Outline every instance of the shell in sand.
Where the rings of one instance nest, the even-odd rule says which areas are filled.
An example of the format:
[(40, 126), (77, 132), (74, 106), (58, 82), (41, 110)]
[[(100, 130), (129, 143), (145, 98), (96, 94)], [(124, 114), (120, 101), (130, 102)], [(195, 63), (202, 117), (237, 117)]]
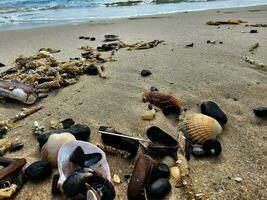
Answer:
[(57, 158), (58, 152), (61, 147), (64, 144), (68, 142), (76, 140), (74, 136), (72, 134), (68, 133), (62, 133), (60, 134), (52, 134), (48, 139), (48, 140), (42, 148), (41, 153), (42, 160), (48, 161), (53, 167), (57, 167)]
[(220, 124), (214, 119), (208, 116), (202, 114), (198, 114), (197, 113), (193, 114), (190, 114), (186, 117), (185, 122), (182, 126), (181, 129), (183, 133), (184, 133), (186, 137), (190, 137), (193, 142), (194, 143), (201, 144), (205, 141), (209, 139), (215, 139), (218, 135), (222, 133), (222, 128)]

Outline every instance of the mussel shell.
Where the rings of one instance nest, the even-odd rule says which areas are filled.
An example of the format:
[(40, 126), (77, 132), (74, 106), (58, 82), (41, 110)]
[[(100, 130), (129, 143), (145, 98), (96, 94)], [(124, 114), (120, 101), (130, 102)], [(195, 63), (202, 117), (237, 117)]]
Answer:
[(171, 190), (171, 184), (170, 184), (168, 179), (166, 178), (159, 178), (159, 179), (150, 184), (147, 191), (148, 191), (148, 195), (153, 198), (160, 199), (167, 195)]
[(43, 134), (39, 135), (37, 139), (40, 147), (42, 147), (47, 141), (50, 135), (54, 134), (58, 134), (66, 132), (70, 133), (78, 140), (80, 140), (87, 141), (90, 136), (91, 131), (89, 127), (86, 125), (80, 124), (76, 124), (68, 128), (64, 129), (60, 129), (47, 132), (46, 132)]
[(162, 111), (164, 114), (165, 115), (172, 115), (170, 114), (175, 115), (179, 116), (181, 112), (181, 109), (176, 106), (172, 105), (167, 105), (162, 107)]
[(206, 101), (202, 103), (201, 102), (200, 108), (201, 106), (201, 111), (202, 113), (215, 119), (222, 125), (227, 123), (227, 117), (226, 115), (222, 110), (215, 102), (211, 101)]
[(261, 106), (259, 106), (253, 109), (253, 110), (256, 116), (261, 117), (267, 117), (267, 107)]
[(142, 155), (140, 156), (139, 156), (135, 163), (134, 169), (129, 183), (128, 186), (127, 195), (129, 200), (141, 200), (145, 199), (144, 194), (144, 190), (153, 178), (153, 175), (157, 174), (158, 167), (157, 164), (150, 156), (146, 155)]
[(220, 155), (221, 151), (222, 153), (222, 148), (220, 142), (216, 139), (208, 139), (210, 140), (206, 140), (203, 144), (203, 148), (206, 154), (207, 155), (211, 155), (216, 156)]
[(147, 136), (150, 140), (151, 142), (149, 146), (149, 148), (152, 152), (153, 153), (161, 155), (168, 155), (176, 153), (178, 149), (178, 142), (171, 136), (159, 128), (160, 127), (153, 126), (147, 130)]
[[(105, 134), (101, 134), (101, 137), (104, 144), (112, 147), (118, 149), (126, 151), (130, 153), (132, 158), (133, 157), (137, 154), (137, 153), (139, 146), (139, 141), (132, 139), (125, 138), (117, 136), (109, 135)], [(106, 131), (106, 130), (111, 127), (101, 126), (100, 126), (99, 130), (102, 131)], [(114, 131), (114, 133), (119, 134), (124, 134)]]
[(30, 165), (25, 169), (25, 173), (29, 179), (36, 181), (41, 181), (50, 176), (52, 172), (52, 167), (49, 162), (45, 161), (36, 161)]

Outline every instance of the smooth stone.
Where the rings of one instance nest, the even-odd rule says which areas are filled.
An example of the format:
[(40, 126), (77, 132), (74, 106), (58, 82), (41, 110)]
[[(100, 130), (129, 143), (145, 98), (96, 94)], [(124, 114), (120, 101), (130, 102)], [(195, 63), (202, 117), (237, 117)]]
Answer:
[(169, 193), (171, 189), (171, 185), (168, 180), (169, 179), (163, 178), (159, 178), (159, 179), (153, 182), (148, 188), (148, 194), (150, 197), (160, 199), (164, 197)]
[(200, 108), (202, 113), (215, 119), (222, 125), (227, 123), (227, 117), (226, 115), (222, 110), (215, 102), (211, 101), (206, 101), (202, 103), (201, 102)]
[(163, 163), (159, 163), (158, 169), (159, 177), (168, 178), (169, 178), (170, 174), (170, 171), (168, 165), (167, 165)]
[(259, 106), (253, 109), (253, 110), (256, 116), (261, 117), (267, 117), (267, 107), (261, 106)]
[(43, 180), (49, 176), (50, 176), (52, 172), (52, 168), (48, 161), (37, 161), (29, 165), (25, 170), (25, 174), (32, 180), (39, 181)]
[(146, 77), (152, 74), (152, 72), (150, 70), (144, 69), (141, 71), (141, 76)]
[(202, 145), (195, 144), (193, 145), (192, 154), (197, 157), (201, 157), (205, 155), (205, 152)]
[(255, 29), (253, 29), (249, 31), (251, 32), (249, 33), (257, 33), (259, 32)]

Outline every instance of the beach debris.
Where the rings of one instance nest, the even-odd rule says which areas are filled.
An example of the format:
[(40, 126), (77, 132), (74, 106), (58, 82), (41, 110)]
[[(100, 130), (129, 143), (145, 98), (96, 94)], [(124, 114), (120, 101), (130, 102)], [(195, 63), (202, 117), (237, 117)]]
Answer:
[(250, 30), (250, 33), (258, 33), (258, 30), (254, 29)]
[(103, 41), (114, 41), (119, 40), (119, 36), (118, 35), (114, 35), (110, 34), (108, 35), (104, 35), (105, 40)]
[(153, 120), (155, 118), (156, 112), (154, 108), (153, 107), (150, 111), (150, 109), (145, 111), (142, 115), (142, 119), (145, 120)]
[(227, 117), (226, 115), (216, 102), (212, 101), (205, 101), (200, 104), (201, 112), (203, 114), (211, 117), (215, 119), (222, 125), (226, 124), (227, 122)]
[(263, 63), (261, 63), (252, 59), (252, 58), (247, 57), (243, 58), (245, 59), (245, 61), (255, 66), (256, 68), (256, 69), (264, 71), (267, 71), (267, 65), (266, 65)]
[(45, 51), (51, 53), (57, 53), (61, 51), (59, 49), (49, 48), (42, 48), (38, 50), (40, 51), (38, 52)]
[(17, 192), (20, 190), (24, 182), (24, 178), (22, 170), (23, 166), (26, 164), (26, 160), (24, 158), (20, 159), (14, 158), (0, 157), (0, 163), (5, 167), (1, 169), (0, 170), (0, 180), (1, 184), (0, 195), (0, 199), (10, 198), (11, 197)]
[(205, 43), (211, 44), (215, 44), (220, 43), (218, 44), (223, 44), (223, 42), (218, 40), (207, 40), (207, 42)]
[(243, 179), (240, 177), (235, 177), (234, 180), (239, 183), (242, 182)]
[(166, 178), (160, 178), (150, 184), (147, 190), (148, 194), (148, 196), (152, 198), (161, 199), (165, 197), (171, 190), (171, 184), (170, 184), (168, 179)]
[(173, 167), (176, 163), (176, 160), (172, 157), (167, 155), (167, 156), (164, 157), (161, 162), (164, 164), (166, 164), (169, 168)]
[(267, 117), (267, 107), (263, 106), (259, 106), (253, 109), (255, 115), (259, 117)]
[(181, 109), (182, 111), (183, 106), (183, 102), (179, 99), (167, 94), (157, 91), (144, 91), (142, 95), (143, 96), (143, 100), (146, 101), (150, 102), (150, 103), (160, 107), (160, 108), (164, 108), (163, 109), (169, 106), (172, 106), (168, 108), (170, 108), (175, 110), (175, 114), (178, 110), (180, 114)]
[(49, 137), (47, 142), (46, 142), (42, 148), (41, 152), (41, 156), (42, 160), (47, 161), (51, 164), (52, 167), (56, 168), (57, 166), (57, 158), (59, 149), (66, 143), (72, 141), (76, 140), (74, 136), (72, 134), (68, 133), (63, 133), (59, 134), (54, 134)]
[(77, 139), (75, 140), (80, 140), (87, 141), (90, 136), (91, 131), (89, 127), (89, 126), (82, 124), (74, 124), (74, 125), (68, 128), (64, 129), (57, 129), (45, 132), (42, 134), (38, 135), (37, 139), (40, 147), (41, 147), (46, 143), (48, 139), (51, 135), (56, 134), (66, 133), (66, 132), (71, 134)]
[(13, 139), (5, 138), (7, 139), (0, 139), (0, 156), (3, 156), (6, 152), (10, 151), (10, 152), (18, 150), (22, 148), (23, 146), (20, 148), (20, 145), (18, 149), (16, 149), (18, 144), (22, 144), (17, 141)]
[(151, 71), (147, 69), (143, 69), (141, 72), (141, 76), (146, 77), (152, 74), (152, 72)]
[(249, 52), (253, 54), (255, 50), (259, 47), (259, 43), (258, 42), (254, 44), (249, 48)]
[(144, 41), (135, 44), (129, 45), (127, 45), (128, 47), (127, 51), (128, 50), (140, 50), (153, 48), (164, 42), (163, 40), (154, 40), (150, 42), (142, 42)]
[(0, 62), (0, 67), (5, 67), (5, 64), (4, 64)]
[(42, 109), (44, 107), (41, 105), (37, 105), (39, 106), (33, 106), (35, 107), (28, 108), (12, 117), (6, 120), (4, 120), (0, 121), (0, 127), (2, 127), (11, 128), (14, 123), (21, 120), (38, 111)]
[(31, 86), (26, 84), (20, 83), (14, 80), (0, 80), (0, 96), (3, 97), (13, 99), (15, 99), (22, 102), (26, 104), (31, 104), (35, 103), (38, 97), (38, 96), (35, 89)]
[(158, 169), (158, 173), (159, 177), (168, 178), (169, 178), (170, 174), (170, 170), (168, 166), (168, 165), (165, 164), (161, 162), (160, 164), (159, 162)]
[(120, 177), (116, 174), (114, 174), (113, 178), (113, 182), (117, 184), (120, 184), (121, 182)]
[(187, 48), (195, 46), (194, 45), (194, 43), (189, 43), (191, 44), (187, 44), (185, 47)]
[(147, 136), (151, 142), (149, 143), (147, 148), (150, 153), (152, 154), (156, 154), (157, 156), (161, 156), (170, 155), (176, 157), (176, 155), (178, 148), (178, 144), (176, 140), (174, 138), (158, 127), (154, 126), (151, 126), (147, 131)]
[[(137, 153), (139, 146), (139, 141), (134, 139), (122, 137), (120, 137), (120, 135), (124, 136), (126, 135), (116, 131), (115, 130), (115, 129), (111, 127), (105, 126), (101, 126), (99, 127), (99, 131), (101, 134), (101, 138), (104, 144), (113, 148), (128, 152), (129, 153), (129, 157), (134, 157)], [(103, 132), (106, 132), (115, 133), (116, 135), (103, 134)]]
[(0, 76), (1, 78), (8, 75), (13, 74), (19, 71), (14, 67), (13, 67), (11, 68), (10, 68), (0, 73)]
[(52, 167), (49, 162), (45, 161), (36, 161), (30, 165), (25, 169), (25, 173), (30, 180), (37, 181), (42, 181), (44, 180), (52, 174)]
[(105, 73), (104, 72), (104, 68), (105, 70), (104, 66), (97, 66), (98, 74), (101, 78), (106, 79), (107, 77)]
[(130, 181), (128, 185), (127, 194), (129, 200), (136, 200), (136, 199), (140, 200), (144, 200), (145, 198), (144, 194), (144, 190), (147, 186), (147, 185), (152, 178), (153, 175), (155, 175), (158, 167), (157, 164), (150, 156), (146, 155), (140, 155), (136, 161), (135, 164)]
[(257, 27), (267, 27), (267, 24), (247, 24), (244, 26)]
[(248, 22), (238, 19), (234, 19), (236, 20), (221, 20), (215, 21), (217, 20), (213, 21), (207, 21), (206, 24), (209, 25), (222, 25), (226, 24), (237, 25), (241, 23), (246, 23)]

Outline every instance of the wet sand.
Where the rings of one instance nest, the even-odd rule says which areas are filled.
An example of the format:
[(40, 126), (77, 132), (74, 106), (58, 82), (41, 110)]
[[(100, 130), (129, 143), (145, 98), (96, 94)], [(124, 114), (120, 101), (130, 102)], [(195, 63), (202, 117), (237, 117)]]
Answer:
[[(61, 49), (60, 53), (53, 55), (60, 60), (65, 60), (71, 57), (79, 56), (81, 52), (78, 48), (83, 45), (90, 45), (94, 47), (102, 44), (103, 34), (118, 34), (123, 41), (130, 43), (157, 39), (164, 40), (164, 44), (152, 49), (144, 50), (128, 51), (121, 49), (114, 55), (117, 61), (104, 64), (108, 78), (104, 79), (97, 76), (82, 76), (77, 84), (51, 92), (48, 98), (42, 100), (37, 104), (43, 104), (45, 108), (15, 125), (19, 126), (10, 131), (7, 136), (11, 138), (17, 138), (26, 144), (22, 150), (5, 155), (9, 157), (26, 157), (27, 165), (41, 158), (38, 144), (31, 131), (32, 124), (36, 120), (46, 125), (52, 120), (64, 119), (71, 117), (78, 123), (84, 123), (90, 126), (92, 132), (90, 142), (95, 143), (101, 141), (97, 132), (99, 125), (109, 125), (114, 127), (119, 131), (131, 135), (145, 137), (145, 133), (148, 127), (156, 125), (176, 137), (178, 129), (176, 124), (171, 123), (161, 112), (157, 113), (154, 121), (142, 121), (141, 116), (147, 106), (142, 100), (141, 95), (143, 90), (155, 86), (161, 91), (171, 94), (182, 99), (189, 111), (200, 112), (198, 105), (205, 100), (212, 100), (217, 102), (228, 116), (228, 122), (223, 128), (223, 133), (220, 138), (223, 150), (219, 158), (197, 159), (193, 157), (189, 162), (190, 172), (196, 192), (205, 194), (208, 199), (267, 199), (266, 187), (267, 183), (266, 165), (267, 159), (267, 121), (255, 117), (252, 109), (259, 105), (267, 105), (267, 72), (256, 68), (243, 60), (247, 56), (267, 65), (267, 28), (245, 27), (245, 24), (235, 25), (207, 26), (204, 22), (211, 20), (241, 19), (246, 21), (250, 24), (259, 23), (267, 23), (267, 6), (256, 6), (258, 7), (239, 8), (161, 15), (152, 17), (124, 19), (74, 25), (66, 25), (24, 30), (8, 31), (0, 31), (0, 61), (10, 67), (19, 55), (29, 56), (35, 54), (41, 47), (49, 47)], [(51, 187), (52, 177), (40, 183), (32, 183), (28, 182), (14, 199), (65, 199), (63, 196), (51, 196)], [(108, 159), (112, 173), (118, 174), (123, 179), (124, 174), (130, 174), (134, 165), (134, 160), (127, 160), (114, 156), (108, 155)], [(5, 119), (12, 116), (21, 110), (25, 105), (18, 103), (0, 103), (0, 119)], [(126, 200), (127, 182), (115, 186), (117, 194), (117, 199)], [(184, 199), (181, 190), (173, 188), (171, 194), (165, 199)], [(145, 68), (151, 70), (153, 75), (145, 78), (140, 76), (140, 71)], [(249, 47), (258, 41), (260, 46), (254, 54), (248, 53)], [(96, 41), (78, 40), (80, 35), (96, 37)], [(207, 44), (207, 40), (221, 40), (224, 44)], [(195, 43), (193, 48), (185, 48), (185, 44)], [(240, 183), (234, 180), (235, 176), (243, 178)], [(252, 29), (257, 29), (258, 33), (252, 34), (248, 32)]]

